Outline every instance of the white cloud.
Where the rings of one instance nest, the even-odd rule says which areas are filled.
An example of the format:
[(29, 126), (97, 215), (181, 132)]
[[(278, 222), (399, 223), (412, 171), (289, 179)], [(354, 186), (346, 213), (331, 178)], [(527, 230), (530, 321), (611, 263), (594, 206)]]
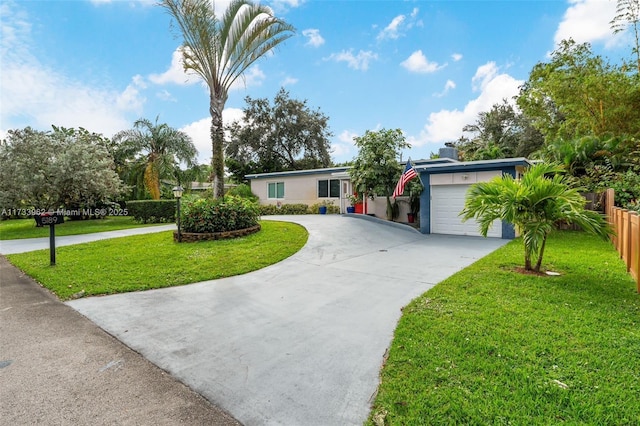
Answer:
[(154, 83), (160, 85), (171, 83), (181, 85), (189, 85), (200, 81), (199, 77), (192, 72), (186, 73), (183, 66), (182, 45), (173, 52), (171, 63), (168, 70), (161, 74), (153, 74), (149, 75), (149, 80)]
[(324, 38), (320, 35), (320, 31), (317, 29), (306, 29), (302, 31), (303, 36), (308, 38), (308, 42), (304, 44), (314, 47), (318, 47), (324, 44), (325, 42)]
[(409, 30), (415, 26), (422, 27), (424, 23), (420, 20), (417, 20), (419, 10), (416, 6), (411, 12), (408, 20), (406, 15), (401, 14), (393, 18), (389, 24), (377, 34), (376, 40), (381, 41), (387, 39), (397, 39), (400, 37), (405, 35), (403, 31)]
[(281, 83), (280, 85), (283, 86), (287, 86), (295, 84), (299, 81), (298, 79), (291, 77), (286, 77)]
[(445, 67), (447, 65), (440, 65), (435, 62), (429, 62), (426, 57), (421, 50), (419, 50), (414, 52), (404, 61), (399, 64), (411, 72), (418, 73), (431, 73), (439, 70)]
[[(498, 72), (498, 68), (495, 62), (491, 61), (479, 67), (478, 68), (475, 74), (472, 78), (472, 86), (474, 91), (484, 90), (487, 84), (491, 82), (494, 79)], [(480, 85), (477, 83), (480, 82)]]
[(570, 6), (566, 11), (555, 33), (554, 40), (556, 44), (565, 39), (573, 38), (577, 43), (592, 42), (603, 42), (608, 46), (612, 45), (617, 37), (613, 33), (610, 27), (610, 22), (614, 17), (616, 13), (616, 1), (590, 0), (569, 0)]
[(392, 21), (377, 35), (377, 40), (392, 39), (397, 39), (399, 36), (399, 28), (405, 20), (407, 18), (403, 15), (399, 15), (392, 19)]
[(443, 91), (439, 93), (434, 94), (434, 96), (438, 97), (442, 97), (446, 95), (449, 91), (456, 88), (456, 86), (455, 82), (451, 80), (447, 80), (444, 87)]
[(463, 57), (463, 55), (459, 53), (453, 53), (451, 56), (454, 62), (460, 61)]
[(369, 66), (369, 62), (378, 59), (378, 55), (371, 51), (364, 51), (360, 50), (357, 55), (353, 55), (353, 49), (332, 54), (324, 60), (333, 60), (337, 62), (347, 62), (348, 66), (353, 69), (367, 71)]
[(272, 0), (271, 4), (274, 11), (278, 13), (286, 13), (290, 9), (299, 7), (306, 0)]
[(164, 101), (175, 102), (177, 102), (177, 100), (170, 92), (165, 89), (162, 90), (156, 93), (156, 97)]
[[(182, 127), (179, 130), (184, 132), (191, 137), (198, 152), (198, 163), (203, 164), (209, 164), (211, 160), (212, 149), (210, 135), (211, 117), (206, 117)], [(235, 121), (242, 121), (243, 113), (242, 109), (234, 108), (227, 108), (223, 110), (223, 124), (226, 126)]]
[(144, 89), (146, 85), (140, 75), (137, 75), (132, 78), (132, 82), (126, 88), (117, 98), (116, 103), (117, 107), (122, 110), (135, 112), (138, 116), (142, 113), (144, 104), (147, 100), (140, 93), (140, 89)]
[(0, 78), (0, 91), (2, 95), (2, 101), (0, 105), (0, 133), (6, 134), (7, 129), (24, 127), (28, 125), (41, 130), (49, 130), (52, 125), (68, 127), (83, 127), (91, 131), (102, 133), (108, 137), (116, 132), (130, 127), (131, 121), (126, 114), (140, 112), (145, 101), (139, 90), (144, 89), (144, 81), (138, 76), (134, 76), (128, 86), (123, 90), (111, 88), (97, 88), (60, 72), (36, 58), (31, 51), (31, 26), (28, 16), (21, 11), (16, 3), (5, 2), (0, 7), (2, 26), (2, 38), (0, 42), (2, 57), (2, 72)]
[(338, 135), (337, 140), (332, 142), (330, 151), (333, 156), (335, 156), (338, 162), (347, 161), (355, 155), (356, 151), (353, 138), (358, 136), (358, 134), (354, 132), (348, 130), (344, 130)]
[(481, 92), (478, 97), (468, 102), (462, 110), (455, 109), (451, 110), (443, 110), (429, 114), (427, 122), (418, 136), (411, 136), (406, 139), (414, 146), (421, 146), (431, 143), (441, 143), (456, 140), (462, 135), (462, 127), (475, 122), (479, 113), (490, 109), (494, 104), (499, 103), (504, 99), (511, 101), (512, 97), (518, 94), (519, 88), (523, 81), (515, 79), (508, 74), (500, 73), (494, 63), (490, 62), (478, 68), (476, 74), (472, 80), (473, 85), (479, 79), (483, 80), (480, 86)]

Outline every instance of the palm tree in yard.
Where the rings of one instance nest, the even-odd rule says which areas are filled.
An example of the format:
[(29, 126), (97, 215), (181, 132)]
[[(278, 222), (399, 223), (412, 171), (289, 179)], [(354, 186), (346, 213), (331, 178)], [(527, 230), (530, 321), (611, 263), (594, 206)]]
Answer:
[(142, 161), (144, 165), (144, 184), (154, 200), (160, 199), (160, 177), (172, 177), (179, 161), (186, 163), (187, 166), (193, 166), (196, 161), (197, 151), (190, 137), (185, 133), (170, 127), (166, 123), (158, 124), (158, 117), (154, 125), (149, 119), (140, 118), (134, 124), (133, 129), (122, 131), (116, 134), (113, 139), (119, 146), (119, 150), (125, 158), (131, 158), (141, 153), (145, 153)]
[(254, 62), (278, 45), (293, 35), (294, 27), (273, 16), (271, 8), (245, 0), (233, 0), (219, 19), (215, 13), (213, 0), (162, 0), (161, 4), (176, 21), (184, 39), (182, 49), (184, 69), (193, 71), (203, 79), (209, 89), (210, 99), (212, 158), (214, 193), (218, 198), (224, 195), (224, 164), (223, 149), (224, 139), (222, 115), (230, 87)]
[[(493, 180), (472, 185), (466, 196), (465, 208), (460, 214), (465, 221), (472, 218), (478, 220), (482, 235), (486, 236), (490, 225), (497, 219), (513, 224), (521, 233), (525, 251), (525, 270), (539, 272), (548, 235), (558, 223), (564, 222), (576, 224), (584, 230), (606, 239), (611, 231), (605, 219), (599, 213), (583, 209), (586, 201), (577, 188), (571, 188), (561, 173), (562, 168), (554, 164), (539, 163), (529, 168), (519, 181), (510, 175), (494, 178)], [(535, 266), (531, 265), (535, 259)]]

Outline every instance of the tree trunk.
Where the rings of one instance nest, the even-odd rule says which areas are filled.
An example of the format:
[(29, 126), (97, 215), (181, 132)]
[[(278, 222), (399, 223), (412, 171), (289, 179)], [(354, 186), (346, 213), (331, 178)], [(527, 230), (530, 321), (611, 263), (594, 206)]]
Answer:
[(224, 108), (224, 99), (218, 99), (214, 96), (211, 96), (210, 101), (211, 129), (210, 128), (212, 147), (212, 175), (213, 193), (216, 198), (224, 197), (224, 152), (223, 148), (224, 142), (224, 133), (222, 117), (222, 112)]
[(545, 235), (539, 252), (538, 257), (534, 271), (539, 272), (540, 270), (541, 265), (544, 252), (546, 243), (547, 236)]
[(525, 262), (525, 270), (529, 271), (532, 270), (531, 259), (531, 253), (529, 248), (525, 246), (525, 254), (524, 258)]

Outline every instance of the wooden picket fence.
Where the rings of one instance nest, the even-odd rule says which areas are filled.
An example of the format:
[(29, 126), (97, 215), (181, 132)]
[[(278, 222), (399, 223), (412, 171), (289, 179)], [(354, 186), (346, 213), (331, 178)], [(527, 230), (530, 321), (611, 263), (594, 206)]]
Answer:
[(637, 286), (637, 290), (640, 294), (640, 215), (636, 212), (623, 209), (614, 206), (614, 197), (615, 193), (613, 189), (607, 189), (605, 197), (605, 210), (607, 218), (614, 230), (615, 234), (612, 238), (612, 242), (616, 248), (627, 267), (627, 270), (636, 281)]

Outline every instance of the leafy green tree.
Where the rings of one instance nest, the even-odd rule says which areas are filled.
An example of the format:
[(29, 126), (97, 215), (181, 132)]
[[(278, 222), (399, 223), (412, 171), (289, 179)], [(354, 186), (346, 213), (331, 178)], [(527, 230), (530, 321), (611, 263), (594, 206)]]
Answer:
[(238, 182), (242, 182), (245, 174), (308, 169), (327, 167), (331, 165), (329, 138), (333, 135), (328, 128), (328, 117), (318, 109), (314, 110), (308, 107), (307, 102), (291, 99), (286, 89), (280, 89), (271, 104), (267, 98), (253, 99), (249, 97), (245, 98), (247, 105), (244, 109), (242, 122), (235, 122), (229, 127), (230, 141), (226, 148), (227, 162), (228, 167)]
[(382, 129), (378, 131), (366, 131), (363, 136), (354, 138), (354, 143), (359, 150), (358, 155), (354, 158), (353, 165), (349, 172), (353, 186), (361, 194), (366, 194), (371, 197), (375, 195), (382, 195), (386, 197), (387, 203), (387, 217), (391, 219), (392, 208), (390, 197), (403, 170), (397, 159), (402, 149), (410, 148), (410, 144), (405, 141), (405, 137), (400, 129)]
[(539, 272), (541, 266), (548, 235), (560, 221), (576, 224), (586, 231), (604, 238), (608, 237), (610, 231), (607, 223), (603, 217), (595, 212), (583, 209), (586, 201), (576, 188), (571, 188), (562, 173), (562, 168), (554, 164), (539, 163), (529, 168), (520, 180), (508, 175), (497, 177), (488, 182), (483, 182), (472, 185), (467, 194), (464, 208), (461, 214), (464, 221), (474, 218), (479, 221), (481, 234), (485, 236), (493, 222), (498, 219), (513, 224), (521, 232), (525, 251), (524, 255), (525, 269)]
[(24, 129), (10, 130), (7, 137), (0, 144), (0, 206), (4, 209), (37, 209), (46, 210), (64, 208), (65, 210), (90, 209), (116, 199), (125, 189), (116, 172), (113, 159), (107, 150), (108, 140), (98, 134), (89, 132), (84, 129), (68, 129), (54, 126), (53, 131), (38, 131), (28, 127)]
[(464, 126), (463, 132), (471, 134), (471, 138), (462, 138), (453, 144), (458, 148), (461, 158), (467, 161), (476, 160), (483, 160), (512, 157), (527, 157), (542, 146), (544, 142), (544, 138), (540, 132), (534, 128), (530, 120), (516, 109), (505, 99), (502, 103), (494, 104), (490, 110), (480, 113), (475, 123)]
[(144, 164), (144, 184), (153, 199), (160, 199), (160, 179), (164, 177), (173, 177), (179, 162), (184, 162), (188, 166), (193, 166), (196, 161), (197, 151), (190, 137), (185, 133), (169, 126), (165, 123), (158, 124), (158, 116), (154, 124), (145, 118), (138, 119), (134, 124), (133, 129), (119, 132), (112, 138), (118, 146), (123, 157), (132, 158), (141, 154), (137, 162)]
[(533, 124), (544, 136), (547, 143), (560, 138), (569, 140), (589, 134), (600, 136), (609, 133), (619, 135), (623, 134), (634, 135), (640, 131), (640, 83), (637, 76), (631, 75), (622, 67), (611, 65), (601, 57), (593, 54), (589, 43), (577, 44), (572, 40), (564, 40), (552, 54), (550, 62), (536, 64), (531, 72), (528, 80), (521, 88), (517, 103), (524, 114), (531, 119)]
[(209, 88), (209, 98), (211, 122), (212, 159), (214, 195), (221, 198), (224, 194), (224, 133), (222, 115), (230, 87), (254, 62), (278, 45), (293, 35), (294, 28), (282, 20), (274, 17), (271, 8), (245, 0), (233, 0), (220, 19), (216, 16), (212, 0), (162, 0), (161, 4), (176, 21), (184, 39), (182, 50), (184, 70), (191, 70), (201, 77)]

